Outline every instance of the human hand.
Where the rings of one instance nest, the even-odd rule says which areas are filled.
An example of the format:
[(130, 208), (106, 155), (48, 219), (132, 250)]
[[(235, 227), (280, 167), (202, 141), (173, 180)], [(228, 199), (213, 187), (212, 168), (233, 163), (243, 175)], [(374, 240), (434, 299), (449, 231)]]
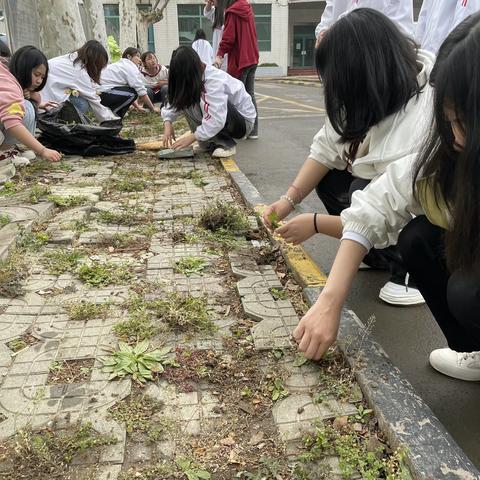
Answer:
[(292, 243), (293, 245), (297, 245), (305, 241), (316, 233), (314, 223), (314, 214), (301, 214), (295, 217), (274, 231), (278, 234), (288, 243)]
[(31, 94), (30, 90), (26, 89), (23, 90), (23, 95), (25, 99), (30, 99)]
[(175, 133), (172, 125), (169, 121), (164, 123), (164, 127), (163, 142), (165, 147), (171, 147), (175, 140), (176, 140), (175, 135)]
[(215, 67), (220, 68), (223, 62), (223, 59), (221, 57), (217, 56), (216, 57), (216, 58), (214, 62), (214, 66), (217, 66)]
[(48, 101), (44, 103), (42, 103), (39, 105), (39, 109), (46, 110), (56, 107), (59, 105), (58, 102), (54, 101)]
[(55, 150), (49, 149), (45, 147), (44, 148), (40, 153), (40, 156), (47, 160), (51, 162), (58, 162), (62, 158), (62, 154), (59, 152)]
[(271, 230), (276, 226), (272, 224), (272, 216), (276, 216), (275, 220), (279, 221), (285, 218), (293, 209), (289, 202), (285, 199), (281, 199), (268, 206), (264, 211), (262, 217), (264, 222), (267, 227)]
[(155, 113), (160, 113), (161, 111), (161, 110), (158, 106), (154, 106), (153, 111)]
[(179, 150), (187, 147), (191, 145), (196, 139), (194, 133), (190, 133), (190, 134), (183, 137), (176, 141), (171, 147), (175, 150)]
[(297, 341), (299, 350), (303, 353), (306, 358), (314, 360), (320, 360), (330, 346), (334, 343), (337, 338), (341, 312), (341, 308), (333, 306), (331, 300), (325, 297), (321, 294), (316, 303), (312, 306), (301, 320), (293, 333), (293, 337)]

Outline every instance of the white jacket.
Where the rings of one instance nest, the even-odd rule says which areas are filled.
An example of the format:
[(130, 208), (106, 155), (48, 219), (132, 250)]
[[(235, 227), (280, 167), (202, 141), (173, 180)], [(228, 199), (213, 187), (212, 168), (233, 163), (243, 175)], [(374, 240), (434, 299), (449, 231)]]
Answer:
[(55, 101), (60, 103), (66, 101), (71, 96), (71, 91), (76, 90), (81, 97), (88, 101), (91, 109), (99, 121), (111, 120), (115, 120), (119, 118), (108, 108), (101, 104), (100, 98), (96, 91), (101, 87), (91, 79), (81, 62), (73, 63), (78, 55), (75, 51), (74, 53), (63, 55), (49, 60), (49, 72), (47, 82), (41, 93), (43, 102), (51, 101)]
[(127, 58), (122, 58), (114, 63), (109, 65), (102, 71), (100, 91), (105, 92), (116, 87), (132, 87), (137, 93), (139, 97), (147, 94), (144, 77), (136, 64)]
[(416, 40), (420, 44), (422, 49), (432, 52), (436, 54), (444, 40), (455, 27), (468, 16), (480, 10), (480, 0), (424, 0), (421, 9), (418, 20), (416, 32)]
[(214, 61), (214, 56), (213, 49), (211, 45), (207, 40), (199, 39), (192, 43), (192, 48), (196, 51), (200, 58), (202, 62), (208, 65), (212, 65)]
[[(218, 49), (222, 39), (223, 33), (223, 25), (222, 27), (213, 29), (212, 45), (214, 60), (217, 54)], [(213, 5), (211, 9), (207, 11), (205, 6), (203, 15), (213, 23), (215, 19), (215, 8)], [(223, 58), (222, 64), (220, 68), (225, 71), (227, 71), (228, 63), (228, 55), (226, 54)]]
[(415, 153), (390, 164), (385, 173), (367, 186), (364, 190), (355, 191), (352, 197), (351, 206), (341, 212), (341, 218), (344, 229), (343, 239), (349, 239), (354, 240), (363, 245), (369, 250), (372, 246), (380, 249), (396, 244), (401, 231), (413, 217), (425, 213), (421, 205), (415, 198), (412, 185), (414, 168), (417, 157)]
[(396, 24), (407, 35), (413, 37), (414, 33), (413, 14), (413, 0), (327, 0), (327, 4), (324, 11), (321, 21), (317, 26), (315, 31), (316, 37), (324, 30), (328, 28), (338, 19), (352, 11), (358, 8), (371, 8), (377, 10), (385, 15)]
[[(367, 154), (356, 159), (352, 166), (352, 174), (356, 177), (368, 180), (374, 179), (383, 173), (389, 164), (407, 155), (418, 151), (427, 133), (431, 123), (433, 107), (433, 90), (428, 83), (428, 78), (434, 63), (435, 57), (427, 52), (419, 51), (417, 61), (422, 64), (422, 68), (417, 77), (419, 83), (423, 88), (419, 96), (411, 99), (406, 107), (386, 118), (378, 124), (370, 129), (368, 133), (369, 142)], [(349, 144), (342, 144), (338, 135), (327, 118), (324, 126), (315, 136), (312, 143), (309, 157), (331, 169), (345, 170), (348, 164), (344, 159), (344, 152), (348, 150)]]
[[(200, 109), (202, 116), (202, 123), (197, 129), (195, 133), (196, 139), (200, 141), (208, 141), (217, 135), (225, 126), (227, 115), (227, 105), (229, 101), (237, 110), (241, 116), (251, 123), (254, 123), (256, 116), (256, 111), (250, 96), (246, 91), (243, 83), (237, 79), (234, 78), (222, 70), (207, 65), (204, 74), (204, 91), (201, 96), (200, 103)], [(161, 113), (163, 120), (173, 122), (181, 112), (176, 111), (168, 104), (163, 108)]]

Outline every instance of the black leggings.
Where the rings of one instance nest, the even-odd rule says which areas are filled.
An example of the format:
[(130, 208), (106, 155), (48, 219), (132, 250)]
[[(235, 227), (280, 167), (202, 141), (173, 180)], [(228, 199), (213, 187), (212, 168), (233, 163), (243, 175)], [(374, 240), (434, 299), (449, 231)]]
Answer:
[(103, 105), (111, 109), (113, 113), (122, 118), (123, 118), (130, 106), (138, 97), (138, 96), (134, 88), (128, 87), (115, 87), (112, 89), (107, 91), (100, 94), (101, 102)]
[[(338, 216), (345, 209), (350, 207), (353, 193), (358, 190), (363, 190), (371, 181), (355, 177), (346, 170), (338, 170), (334, 169), (327, 173), (327, 174), (316, 187), (316, 192), (329, 214)], [(392, 246), (385, 249), (378, 250), (373, 248), (370, 251), (364, 258), (363, 262), (373, 268), (381, 270), (389, 270), (391, 275), (391, 280), (398, 284), (404, 284), (407, 271), (404, 265), (399, 251), (397, 247)], [(414, 286), (413, 282), (410, 283)]]
[(444, 254), (444, 230), (431, 224), (425, 216), (419, 216), (412, 220), (401, 232), (398, 243), (398, 247), (407, 268), (424, 298), (436, 321), (443, 332), (451, 349), (460, 352), (480, 351), (480, 271), (476, 270), (468, 271), (455, 270), (452, 274), (447, 269)]

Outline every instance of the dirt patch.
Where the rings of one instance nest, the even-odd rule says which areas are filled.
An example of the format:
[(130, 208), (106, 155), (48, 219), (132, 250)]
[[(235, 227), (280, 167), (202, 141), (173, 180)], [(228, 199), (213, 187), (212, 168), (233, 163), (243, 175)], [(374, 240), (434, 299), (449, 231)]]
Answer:
[(73, 384), (84, 383), (89, 380), (94, 363), (94, 359), (82, 359), (80, 360), (75, 360), (53, 361), (49, 368), (49, 375), (47, 381), (47, 385), (62, 384)]
[(10, 341), (6, 344), (8, 348), (14, 352), (17, 352), (40, 342), (40, 340), (32, 335), (31, 333), (27, 332), (21, 336)]

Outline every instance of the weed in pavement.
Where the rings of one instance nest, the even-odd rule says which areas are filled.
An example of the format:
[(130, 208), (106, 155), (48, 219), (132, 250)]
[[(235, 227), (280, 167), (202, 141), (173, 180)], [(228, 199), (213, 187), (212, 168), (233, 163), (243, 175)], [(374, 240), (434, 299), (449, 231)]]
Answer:
[(69, 316), (70, 320), (77, 321), (87, 321), (95, 319), (106, 319), (110, 312), (110, 304), (98, 304), (86, 301), (82, 301), (78, 303), (68, 303), (64, 305), (66, 309)]
[(53, 249), (46, 252), (41, 259), (41, 263), (45, 266), (50, 274), (58, 276), (67, 273), (74, 273), (85, 253), (77, 249), (70, 250), (63, 248), (58, 249)]
[(79, 267), (76, 273), (79, 279), (89, 286), (96, 287), (125, 284), (134, 278), (131, 265), (126, 263), (119, 264), (115, 263), (107, 262), (94, 261), (90, 264), (84, 264)]

